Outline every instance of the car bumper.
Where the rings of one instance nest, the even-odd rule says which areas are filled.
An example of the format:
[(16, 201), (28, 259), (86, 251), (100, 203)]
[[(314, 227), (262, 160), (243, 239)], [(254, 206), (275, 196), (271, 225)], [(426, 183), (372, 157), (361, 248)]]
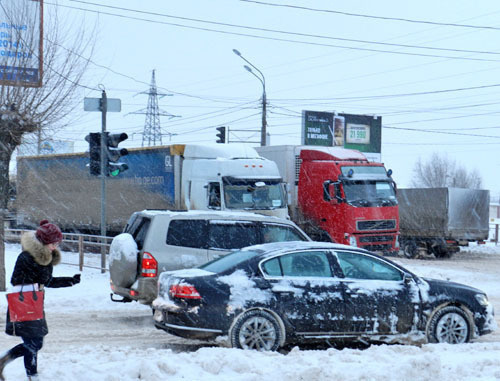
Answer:
[(141, 278), (133, 284), (130, 288), (119, 287), (111, 283), (111, 289), (114, 294), (131, 300), (150, 305), (157, 296), (157, 278)]
[(483, 335), (491, 333), (497, 330), (498, 326), (496, 322), (493, 306), (490, 303), (485, 310), (483, 314), (479, 315), (479, 319), (476, 318), (475, 323), (478, 328), (478, 335)]
[(182, 322), (182, 318), (178, 314), (162, 310), (156, 310), (154, 315), (155, 327), (177, 336), (190, 339), (211, 340), (223, 334), (223, 330), (208, 328), (188, 326)]

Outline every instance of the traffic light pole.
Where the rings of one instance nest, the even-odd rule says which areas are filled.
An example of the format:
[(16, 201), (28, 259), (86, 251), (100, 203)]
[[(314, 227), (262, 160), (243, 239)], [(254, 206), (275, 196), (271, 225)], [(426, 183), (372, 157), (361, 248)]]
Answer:
[[(101, 229), (101, 236), (104, 237), (106, 236), (106, 172), (107, 160), (105, 160), (106, 154), (107, 149), (106, 148), (107, 143), (106, 140), (106, 124), (107, 102), (107, 98), (105, 90), (102, 90), (101, 105), (102, 120), (101, 139), (100, 147), (101, 151), (100, 169), (101, 183), (101, 223), (100, 221)], [(101, 273), (105, 273), (106, 269), (106, 245), (105, 247), (106, 239), (101, 237)]]

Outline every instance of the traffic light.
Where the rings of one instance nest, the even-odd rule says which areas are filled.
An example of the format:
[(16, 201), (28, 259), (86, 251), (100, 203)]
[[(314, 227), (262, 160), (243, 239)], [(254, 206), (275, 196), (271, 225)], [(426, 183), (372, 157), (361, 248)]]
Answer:
[(129, 168), (127, 164), (117, 161), (123, 156), (128, 155), (128, 150), (125, 148), (118, 148), (118, 144), (127, 139), (128, 137), (127, 133), (114, 134), (110, 134), (106, 131), (106, 159), (107, 157), (106, 168), (107, 168), (106, 173), (107, 176), (115, 177)]
[(223, 126), (215, 128), (220, 132), (216, 134), (216, 135), (218, 139), (215, 141), (218, 143), (226, 143), (226, 128), (227, 127)]
[(89, 144), (89, 156), (90, 160), (89, 163), (90, 175), (95, 176), (100, 175), (101, 157), (101, 133), (90, 133), (84, 138)]

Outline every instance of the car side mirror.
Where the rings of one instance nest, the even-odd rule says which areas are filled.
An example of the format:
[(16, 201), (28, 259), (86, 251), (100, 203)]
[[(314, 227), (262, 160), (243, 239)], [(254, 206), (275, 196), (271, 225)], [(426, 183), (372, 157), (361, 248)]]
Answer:
[(404, 273), (403, 278), (403, 282), (408, 285), (413, 283), (414, 281), (413, 276), (407, 273)]

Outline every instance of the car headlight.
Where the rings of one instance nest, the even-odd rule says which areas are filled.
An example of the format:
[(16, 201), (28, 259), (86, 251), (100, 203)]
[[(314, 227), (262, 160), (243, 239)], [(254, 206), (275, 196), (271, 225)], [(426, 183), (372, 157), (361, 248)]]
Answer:
[(485, 307), (486, 307), (490, 304), (489, 303), (487, 296), (484, 294), (475, 294), (475, 297), (479, 304)]

